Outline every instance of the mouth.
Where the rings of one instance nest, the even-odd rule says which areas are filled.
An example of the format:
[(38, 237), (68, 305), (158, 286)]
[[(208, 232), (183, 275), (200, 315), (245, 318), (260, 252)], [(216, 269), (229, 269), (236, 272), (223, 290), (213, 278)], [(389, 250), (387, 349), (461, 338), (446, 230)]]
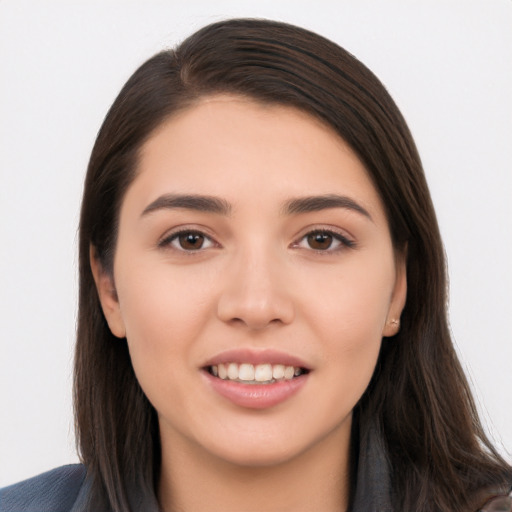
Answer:
[(300, 395), (302, 389), (307, 388), (313, 369), (306, 366), (305, 361), (288, 352), (271, 349), (256, 350), (249, 348), (236, 348), (219, 353), (203, 363), (201, 369), (207, 386), (218, 395), (227, 400), (233, 405), (247, 409), (266, 409), (290, 402), (295, 395)]
[(304, 375), (308, 374), (309, 370), (303, 367), (290, 365), (265, 363), (256, 365), (249, 363), (244, 363), (229, 362), (206, 366), (204, 370), (214, 377), (223, 380), (236, 382), (241, 384), (254, 385), (269, 385), (284, 381), (290, 381)]

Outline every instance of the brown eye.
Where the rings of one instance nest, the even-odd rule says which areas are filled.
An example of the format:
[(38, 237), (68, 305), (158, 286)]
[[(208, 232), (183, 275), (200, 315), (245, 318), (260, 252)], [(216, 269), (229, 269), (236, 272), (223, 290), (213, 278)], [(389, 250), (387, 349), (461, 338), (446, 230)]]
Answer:
[(170, 235), (164, 239), (158, 245), (163, 248), (168, 247), (172, 248), (172, 249), (184, 252), (191, 252), (204, 250), (215, 246), (215, 244), (210, 237), (199, 231), (184, 230)]
[(326, 250), (330, 248), (333, 243), (334, 239), (333, 235), (328, 232), (314, 232), (307, 235), (307, 240), (308, 244), (312, 249), (319, 250)]
[(349, 248), (353, 248), (356, 246), (355, 242), (337, 231), (326, 229), (316, 229), (307, 233), (294, 243), (293, 247), (312, 250), (317, 252), (334, 253), (341, 250)]
[(199, 233), (187, 232), (189, 233), (184, 233), (180, 234), (177, 238), (178, 238), (179, 245), (182, 249), (187, 250), (197, 250), (202, 248), (204, 244), (205, 240), (205, 236)]

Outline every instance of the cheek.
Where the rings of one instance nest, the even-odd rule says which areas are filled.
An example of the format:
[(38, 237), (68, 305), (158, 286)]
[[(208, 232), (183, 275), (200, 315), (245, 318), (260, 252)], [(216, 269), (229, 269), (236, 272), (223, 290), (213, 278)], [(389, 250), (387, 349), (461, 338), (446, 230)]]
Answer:
[(359, 259), (356, 264), (347, 267), (329, 279), (324, 279), (325, 286), (312, 295), (308, 305), (304, 305), (303, 310), (307, 312), (307, 324), (316, 329), (314, 335), (323, 342), (325, 350), (323, 354), (323, 362), (328, 368), (333, 385), (340, 384), (343, 380), (343, 389), (350, 392), (356, 400), (364, 391), (373, 373), (378, 357), (382, 341), (382, 333), (387, 317), (394, 286), (394, 266), (391, 258), (383, 255), (382, 261), (364, 260)]
[(332, 390), (323, 395), (324, 406), (319, 409), (324, 415), (320, 421), (327, 422), (332, 419), (330, 411), (337, 411), (336, 415), (341, 418), (354, 408), (368, 387), (376, 366), (382, 342), (382, 319), (384, 315), (376, 313), (375, 306), (385, 312), (380, 300), (371, 305), (372, 296), (367, 294), (361, 289), (356, 296), (342, 293), (338, 301), (338, 308), (330, 308), (324, 311), (323, 319), (327, 327), (320, 328), (321, 332), (317, 333), (324, 343), (323, 357), (319, 368), (322, 372), (322, 389)]
[[(393, 292), (395, 271), (392, 259), (384, 254), (381, 261), (374, 257), (358, 258), (338, 272), (334, 272), (327, 278), (315, 280), (323, 284), (322, 288), (317, 286), (315, 293), (310, 295), (309, 306), (304, 307), (310, 311), (309, 320), (329, 330), (341, 341), (354, 340), (355, 348), (366, 341), (372, 343), (376, 339), (380, 341), (390, 306)], [(311, 283), (306, 283), (307, 288), (314, 289)]]
[(193, 364), (194, 341), (198, 338), (208, 316), (205, 312), (211, 310), (211, 303), (208, 299), (208, 291), (205, 287), (194, 286), (197, 282), (175, 274), (170, 271), (164, 272), (157, 266), (153, 265), (132, 267), (119, 265), (118, 282), (118, 295), (121, 312), (126, 328), (126, 336), (134, 368), (142, 387), (147, 380), (163, 382), (170, 373), (177, 376)]

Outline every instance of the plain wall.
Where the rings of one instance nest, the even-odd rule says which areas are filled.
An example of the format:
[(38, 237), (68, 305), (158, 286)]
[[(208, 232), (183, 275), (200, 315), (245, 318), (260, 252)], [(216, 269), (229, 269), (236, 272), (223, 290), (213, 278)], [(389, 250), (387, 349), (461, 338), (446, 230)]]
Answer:
[(508, 0), (381, 1), (377, 0), (323, 1), (144, 1), (54, 1), (0, 0), (0, 487), (62, 464), (76, 461), (71, 404), (71, 366), (76, 313), (76, 231), (82, 183), (90, 149), (106, 111), (128, 76), (150, 55), (177, 42), (207, 23), (233, 16), (267, 17), (298, 24), (327, 36), (354, 53), (380, 77), (402, 109), (420, 149), (441, 227), (449, 262), (451, 327), (461, 358), (470, 375), (483, 417), (494, 440), (512, 449), (512, 408), (510, 402), (512, 349), (510, 321), (512, 316), (512, 2)]

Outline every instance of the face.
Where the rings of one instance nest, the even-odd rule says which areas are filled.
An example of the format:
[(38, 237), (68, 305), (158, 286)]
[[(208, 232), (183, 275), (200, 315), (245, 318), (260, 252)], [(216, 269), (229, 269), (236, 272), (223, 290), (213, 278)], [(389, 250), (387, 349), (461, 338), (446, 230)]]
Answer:
[(394, 252), (382, 204), (361, 162), (342, 140), (320, 122), (293, 108), (261, 105), (235, 96), (210, 96), (165, 122), (147, 141), (141, 154), (139, 173), (128, 190), (122, 204), (112, 279), (92, 264), (106, 318), (115, 336), (126, 337), (139, 384), (157, 411), (163, 446), (188, 447), (235, 464), (260, 465), (280, 463), (315, 449), (320, 443), (338, 443), (349, 436), (352, 410), (370, 381), (384, 336), (393, 336), (405, 299), (405, 273), (401, 259)]

